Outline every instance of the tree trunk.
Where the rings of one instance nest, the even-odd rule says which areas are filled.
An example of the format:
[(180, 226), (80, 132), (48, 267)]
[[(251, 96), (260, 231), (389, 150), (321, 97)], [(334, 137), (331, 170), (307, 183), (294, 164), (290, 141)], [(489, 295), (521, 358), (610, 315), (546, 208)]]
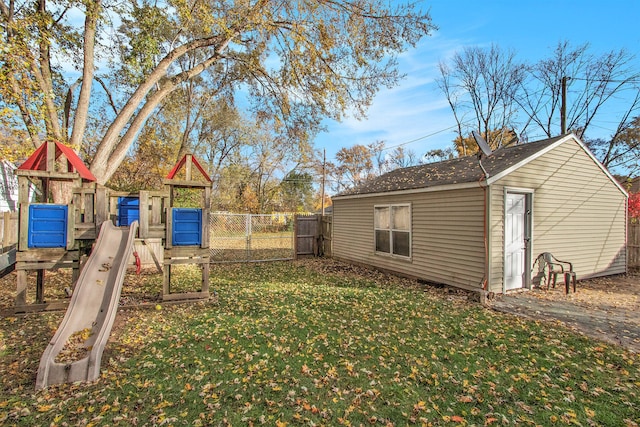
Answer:
[(93, 2), (88, 2), (85, 20), (84, 45), (83, 44), (84, 56), (82, 82), (73, 124), (73, 129), (70, 140), (70, 145), (78, 149), (82, 148), (82, 141), (86, 127), (93, 78), (94, 70), (94, 62), (95, 40), (97, 20), (101, 6), (101, 1), (97, 0)]
[[(62, 141), (63, 138), (57, 113), (58, 110), (54, 101), (55, 95), (53, 89), (53, 83), (50, 60), (50, 40), (44, 36), (50, 29), (45, 25), (40, 31), (39, 53), (40, 53), (39, 63), (40, 69), (37, 65), (35, 60), (31, 61), (31, 67), (37, 81), (41, 88), (45, 106), (45, 112), (44, 116), (47, 129), (47, 136), (51, 136), (54, 140)], [(41, 15), (40, 19), (44, 20), (47, 14), (46, 9), (46, 0), (40, 0), (38, 3), (39, 12)]]
[(101, 179), (106, 183), (120, 165), (126, 155), (126, 153), (149, 116), (166, 96), (178, 87), (178, 85), (198, 75), (208, 68), (222, 57), (215, 53), (214, 55), (196, 66), (190, 70), (185, 71), (170, 79), (166, 79), (161, 85), (160, 89), (151, 96), (136, 116), (128, 129), (109, 157), (109, 161), (103, 177), (98, 177), (98, 182), (102, 184)]
[[(219, 36), (196, 40), (178, 47), (165, 56), (142, 84), (138, 87), (109, 127), (98, 147), (90, 168), (100, 184), (105, 184), (124, 157), (124, 153), (130, 146), (126, 146), (122, 151), (122, 140), (118, 142), (119, 136), (131, 118), (142, 103), (150, 90), (164, 77), (170, 65), (177, 59), (190, 51), (200, 48), (214, 45), (217, 41), (222, 40), (219, 47), (216, 51), (221, 52), (228, 44), (235, 33), (223, 39)], [(129, 144), (133, 141), (133, 137), (129, 138), (125, 135)], [(134, 136), (140, 128), (139, 126), (133, 133)], [(138, 121), (140, 126), (145, 121)], [(132, 129), (133, 122), (127, 133)], [(115, 150), (119, 151), (114, 154)]]

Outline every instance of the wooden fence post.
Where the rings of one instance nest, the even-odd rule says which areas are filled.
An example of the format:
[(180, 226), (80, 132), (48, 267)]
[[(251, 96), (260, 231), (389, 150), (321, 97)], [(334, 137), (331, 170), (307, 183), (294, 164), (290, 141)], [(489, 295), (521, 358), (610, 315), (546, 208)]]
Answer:
[(640, 267), (640, 223), (633, 223), (629, 222), (627, 229), (628, 236), (627, 237), (627, 268), (636, 268)]
[(294, 255), (294, 259), (297, 260), (298, 258), (298, 215), (294, 213), (293, 218), (293, 228), (294, 226), (293, 233), (293, 241)]

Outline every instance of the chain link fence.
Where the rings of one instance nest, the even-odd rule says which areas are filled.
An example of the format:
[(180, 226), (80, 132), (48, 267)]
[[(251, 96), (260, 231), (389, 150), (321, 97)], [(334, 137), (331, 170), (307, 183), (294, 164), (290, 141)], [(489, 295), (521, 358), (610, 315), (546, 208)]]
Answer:
[(295, 214), (244, 214), (212, 213), (210, 217), (210, 254), (212, 263), (270, 261), (281, 260), (295, 259), (294, 234), (294, 228)]

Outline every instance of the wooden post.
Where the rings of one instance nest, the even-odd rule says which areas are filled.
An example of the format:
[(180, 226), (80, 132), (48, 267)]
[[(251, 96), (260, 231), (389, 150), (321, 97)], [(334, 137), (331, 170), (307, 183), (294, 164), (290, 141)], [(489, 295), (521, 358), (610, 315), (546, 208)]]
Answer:
[(94, 191), (90, 193), (85, 194), (83, 200), (83, 222), (88, 223), (94, 223), (95, 225), (96, 219), (96, 199), (97, 193), (95, 188)]
[(204, 187), (203, 201), (202, 218), (201, 244), (201, 248), (210, 248), (210, 201), (211, 187)]
[(18, 248), (19, 251), (24, 251), (28, 250), (28, 236), (29, 214), (29, 203), (19, 203), (19, 225)]
[(27, 288), (27, 271), (19, 269), (16, 271), (17, 281), (17, 291), (16, 296), (15, 305), (17, 309), (26, 306)]
[[(71, 206), (67, 208), (67, 230), (66, 249), (69, 250), (73, 249), (75, 245), (75, 238), (74, 234), (75, 234), (76, 215), (75, 209)], [(78, 220), (80, 219), (78, 215)]]
[(164, 198), (159, 196), (153, 196), (151, 200), (151, 209), (150, 224), (154, 225), (158, 225), (162, 224), (162, 220), (163, 214), (162, 215), (163, 204)]
[(18, 176), (19, 190), (18, 206), (19, 218), (19, 223), (18, 250), (23, 251), (28, 249), (28, 241), (29, 207), (30, 201), (28, 196), (29, 188), (29, 181), (27, 177), (23, 176)]
[[(46, 141), (45, 143), (47, 144), (46, 151), (47, 155), (46, 164), (46, 171), (51, 172), (55, 172), (55, 164), (56, 160), (55, 151), (55, 142), (51, 141)], [(48, 194), (45, 196), (48, 197)]]
[(25, 176), (18, 176), (19, 193), (18, 198), (19, 203), (28, 203), (30, 202), (29, 195), (29, 183), (30, 183), (29, 179)]
[(322, 244), (321, 240), (322, 232), (322, 214), (316, 214), (315, 217), (316, 220), (314, 236), (313, 249), (314, 256), (319, 257), (322, 253), (321, 244)]
[(139, 227), (138, 231), (140, 239), (144, 239), (149, 237), (149, 191), (140, 191), (139, 196)]
[(80, 260), (78, 255), (78, 261), (73, 263), (72, 272), (72, 277), (71, 279), (72, 283), (72, 287), (74, 288), (79, 278), (80, 272)]
[(7, 211), (3, 213), (3, 239), (2, 243), (3, 247), (6, 247), (16, 242), (11, 242), (10, 235), (12, 232), (11, 223), (10, 225), (11, 219), (11, 212)]
[(36, 304), (40, 304), (44, 302), (44, 292), (45, 274), (45, 270), (43, 269), (38, 269), (37, 271), (36, 294)]
[(107, 220), (109, 216), (109, 197), (107, 193), (107, 189), (104, 187), (97, 187), (95, 195), (95, 213), (96, 237), (98, 234), (101, 226), (103, 222)]
[(208, 256), (206, 260), (207, 262), (202, 263), (202, 284), (201, 291), (207, 293), (209, 292), (209, 284), (210, 270), (210, 266)]
[(293, 233), (293, 237), (294, 259), (297, 260), (298, 258), (298, 241), (297, 237), (298, 229), (298, 215), (294, 213), (293, 218), (293, 224), (294, 228)]
[(169, 207), (167, 207), (166, 220), (166, 234), (165, 249), (170, 249), (173, 247), (172, 240), (172, 209), (169, 205)]
[(186, 181), (191, 181), (192, 179), (192, 154), (187, 154), (186, 156), (185, 173), (185, 177)]
[(165, 260), (164, 264), (163, 283), (163, 295), (169, 295), (170, 293), (171, 270), (171, 266), (170, 261)]

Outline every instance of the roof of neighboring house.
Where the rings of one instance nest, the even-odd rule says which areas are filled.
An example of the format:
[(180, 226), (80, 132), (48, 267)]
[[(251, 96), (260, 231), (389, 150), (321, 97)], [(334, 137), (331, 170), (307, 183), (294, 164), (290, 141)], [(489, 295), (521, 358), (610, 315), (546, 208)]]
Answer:
[[(446, 186), (456, 186), (484, 181), (486, 176), (479, 163), (477, 154), (430, 164), (425, 164), (394, 170), (341, 193), (333, 197), (334, 198), (400, 191), (432, 188)], [(559, 144), (571, 137), (580, 142), (574, 135), (563, 135), (557, 137), (498, 149), (489, 156), (482, 156), (481, 162), (489, 177), (489, 184), (503, 176), (512, 169), (537, 157), (551, 148), (557, 143)], [(589, 155), (599, 164), (593, 155), (580, 143)], [(625, 192), (615, 179), (611, 178), (620, 189)], [(602, 165), (604, 172), (610, 175)]]

